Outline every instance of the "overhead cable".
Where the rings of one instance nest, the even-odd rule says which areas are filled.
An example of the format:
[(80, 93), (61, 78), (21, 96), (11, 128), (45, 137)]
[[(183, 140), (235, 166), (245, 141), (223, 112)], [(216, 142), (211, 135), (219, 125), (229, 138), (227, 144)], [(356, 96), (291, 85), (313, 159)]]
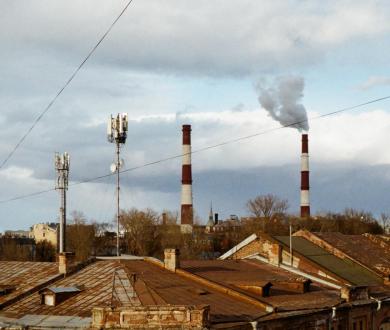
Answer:
[[(293, 127), (297, 125), (308, 121), (312, 121), (331, 116), (344, 112), (362, 107), (371, 104), (390, 99), (390, 95), (375, 99), (356, 105), (344, 108), (331, 112), (319, 115), (311, 118), (272, 128), (263, 131), (229, 140), (197, 149), (189, 153), (180, 154), (164, 158), (120, 171), (120, 173), (125, 173), (134, 171), (143, 168), (165, 162), (171, 160), (183, 157), (185, 155), (198, 153), (226, 145), (249, 139), (286, 128)], [(29, 194), (17, 196), (12, 198), (0, 201), (0, 204), (27, 198), (53, 191), (55, 190), (54, 188), (35, 192)], [(115, 175), (116, 173), (107, 174), (87, 179), (77, 182), (70, 183), (69, 186), (74, 186), (91, 182), (97, 181), (101, 179)]]
[(87, 55), (84, 59), (57, 93), (42, 112), (38, 116), (33, 123), (29, 128), (19, 140), (10, 152), (5, 158), (0, 165), (1, 170), (4, 166), (10, 159), (32, 131), (35, 127), (41, 120), (44, 116), (52, 107), (55, 102), (58, 98), (72, 81), (84, 65), (107, 36), (117, 22), (125, 12), (133, 0), (129, 0), (123, 9), (110, 26)]

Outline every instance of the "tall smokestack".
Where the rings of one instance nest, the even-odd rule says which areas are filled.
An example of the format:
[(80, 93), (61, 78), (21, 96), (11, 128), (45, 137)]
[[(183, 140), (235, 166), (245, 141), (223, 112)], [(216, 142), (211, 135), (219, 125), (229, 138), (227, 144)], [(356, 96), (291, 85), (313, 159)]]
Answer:
[(192, 179), (191, 156), (191, 125), (183, 125), (182, 128), (183, 135), (182, 158), (182, 179), (181, 202), (181, 232), (192, 232), (193, 218), (192, 191)]
[(310, 210), (309, 187), (309, 161), (308, 138), (308, 134), (302, 134), (302, 143), (301, 166), (301, 205), (300, 209), (301, 217), (305, 218), (310, 216)]

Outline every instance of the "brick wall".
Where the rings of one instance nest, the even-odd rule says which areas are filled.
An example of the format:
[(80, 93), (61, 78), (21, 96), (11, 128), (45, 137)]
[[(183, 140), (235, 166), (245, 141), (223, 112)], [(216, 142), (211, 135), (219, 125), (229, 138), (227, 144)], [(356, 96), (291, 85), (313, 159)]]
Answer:
[(183, 306), (166, 305), (162, 306), (137, 306), (113, 309), (114, 308), (94, 308), (92, 311), (92, 327), (99, 329), (117, 328), (132, 329), (208, 329), (209, 325), (209, 306), (204, 305), (200, 306)]

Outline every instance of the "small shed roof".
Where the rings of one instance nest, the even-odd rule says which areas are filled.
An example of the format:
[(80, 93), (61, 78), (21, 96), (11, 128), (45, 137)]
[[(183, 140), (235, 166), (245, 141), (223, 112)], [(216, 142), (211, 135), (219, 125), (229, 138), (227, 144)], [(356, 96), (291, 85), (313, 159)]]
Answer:
[(40, 293), (44, 292), (44, 291), (48, 290), (52, 292), (57, 294), (58, 293), (66, 293), (79, 292), (81, 291), (78, 287), (74, 286), (71, 286), (67, 287), (47, 287), (41, 290), (40, 289)]

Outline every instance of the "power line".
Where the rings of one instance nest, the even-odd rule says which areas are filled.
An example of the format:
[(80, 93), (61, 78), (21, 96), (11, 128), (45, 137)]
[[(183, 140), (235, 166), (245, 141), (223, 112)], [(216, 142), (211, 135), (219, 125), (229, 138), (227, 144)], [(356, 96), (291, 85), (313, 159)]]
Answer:
[(21, 138), (0, 165), (1, 170), (9, 160), (31, 132), (39, 122), (50, 109), (58, 98), (72, 81), (84, 65), (107, 36), (114, 26), (124, 13), (132, 2), (134, 0), (129, 0), (128, 2), (120, 13), (110, 26), (95, 45), (80, 64), (50, 102), (46, 107), (39, 115), (35, 120), (31, 126), (27, 131)]
[[(185, 155), (198, 153), (215, 148), (226, 145), (249, 139), (262, 135), (286, 128), (292, 127), (303, 123), (320, 119), (365, 106), (371, 104), (390, 99), (390, 95), (387, 96), (368, 101), (360, 104), (344, 108), (307, 119), (276, 127), (256, 133), (233, 139), (222, 142), (194, 150), (190, 153), (180, 154), (164, 158), (120, 171), (121, 173), (125, 173), (130, 172), (146, 167), (183, 157)], [(29, 194), (18, 196), (5, 200), (0, 201), (0, 204), (31, 197), (49, 192), (56, 190), (54, 189), (50, 189), (39, 191)], [(116, 173), (107, 174), (87, 179), (77, 182), (70, 183), (69, 186), (74, 186), (91, 182), (115, 175)]]

